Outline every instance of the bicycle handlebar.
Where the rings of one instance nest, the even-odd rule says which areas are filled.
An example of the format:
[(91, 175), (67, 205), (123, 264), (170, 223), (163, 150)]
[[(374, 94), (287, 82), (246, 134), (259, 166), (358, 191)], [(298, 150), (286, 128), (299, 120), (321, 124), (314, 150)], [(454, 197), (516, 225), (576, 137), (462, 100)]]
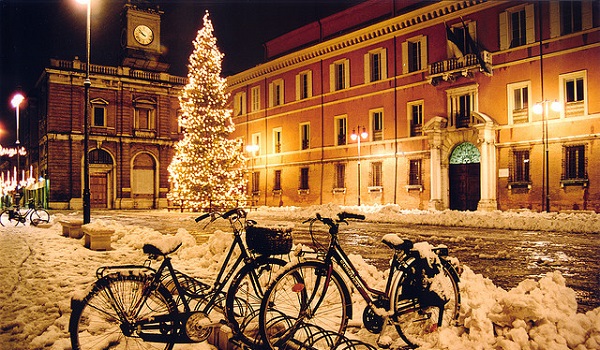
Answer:
[(218, 217), (223, 217), (221, 218), (227, 219), (234, 214), (238, 214), (239, 217), (246, 217), (246, 212), (241, 208), (234, 208), (222, 214), (217, 213), (216, 211), (208, 213), (203, 214), (195, 219), (196, 222), (199, 222), (205, 219), (214, 215), (215, 219)]
[(346, 212), (341, 212), (337, 214), (338, 219), (329, 218), (327, 217), (323, 217), (318, 213), (312, 218), (307, 219), (302, 223), (307, 223), (316, 221), (320, 221), (329, 226), (330, 227), (335, 227), (341, 222), (347, 223), (345, 219), (351, 219), (364, 220), (366, 215)]

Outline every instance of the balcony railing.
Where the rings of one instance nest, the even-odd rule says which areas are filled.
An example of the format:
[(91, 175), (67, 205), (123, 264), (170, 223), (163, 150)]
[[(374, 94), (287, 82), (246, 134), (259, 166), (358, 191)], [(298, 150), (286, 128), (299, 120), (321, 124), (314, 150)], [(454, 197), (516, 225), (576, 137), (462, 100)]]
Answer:
[(441, 79), (445, 81), (454, 80), (460, 76), (468, 76), (478, 71), (483, 70), (487, 70), (491, 72), (491, 68), (492, 61), (490, 52), (482, 51), (481, 56), (485, 69), (482, 66), (478, 59), (477, 55), (472, 53), (459, 58), (451, 58), (441, 61), (435, 62), (429, 65), (429, 74), (428, 78), (432, 83), (437, 82)]

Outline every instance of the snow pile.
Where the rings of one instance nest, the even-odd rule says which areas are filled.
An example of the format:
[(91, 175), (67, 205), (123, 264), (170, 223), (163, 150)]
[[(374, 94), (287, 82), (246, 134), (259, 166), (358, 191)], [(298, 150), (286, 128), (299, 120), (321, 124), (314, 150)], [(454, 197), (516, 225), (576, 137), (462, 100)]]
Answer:
[[(51, 349), (70, 350), (68, 327), (70, 312), (70, 299), (88, 288), (95, 279), (95, 270), (101, 266), (123, 264), (142, 264), (146, 257), (141, 250), (144, 243), (172, 239), (173, 235), (164, 235), (157, 231), (142, 227), (123, 225), (116, 220), (94, 220), (93, 224), (114, 230), (112, 241), (113, 250), (105, 252), (91, 251), (83, 247), (83, 241), (62, 236), (60, 223), (49, 228), (23, 227), (16, 228), (0, 227), (1, 251), (4, 258), (0, 263), (0, 343), (5, 348), (15, 350)], [(494, 285), (492, 281), (464, 266), (460, 283), (462, 303), (457, 327), (441, 329), (439, 338), (436, 343), (424, 345), (421, 349), (496, 349), (511, 350), (524, 349), (575, 350), (600, 349), (600, 307), (585, 313), (578, 313), (574, 290), (565, 286), (565, 279), (557, 270), (537, 280), (527, 279), (514, 288), (507, 291)], [(232, 233), (216, 230), (205, 244), (196, 244), (195, 238), (183, 228), (173, 236), (183, 244), (173, 256), (173, 264), (179, 270), (208, 282), (214, 278), (233, 238)], [(386, 272), (367, 264), (361, 256), (352, 254), (351, 258), (369, 285), (376, 288), (384, 288)], [(417, 212), (405, 216), (389, 205), (381, 208), (361, 207), (371, 221), (383, 216), (388, 220), (397, 220), (392, 215), (417, 218), (435, 216)], [(324, 206), (300, 210), (292, 208), (278, 209), (288, 219), (294, 216), (305, 219), (317, 212), (326, 215), (339, 212), (339, 207)], [(364, 305), (359, 295), (353, 294), (354, 317), (350, 325), (360, 327)], [(351, 328), (348, 335), (375, 345), (375, 337), (363, 328), (358, 330)], [(213, 349), (208, 343), (177, 345), (174, 349)], [(252, 216), (273, 219), (276, 209), (258, 209)], [(595, 227), (584, 220), (579, 227)], [(461, 215), (456, 213), (453, 222), (459, 222)], [(568, 220), (583, 217), (573, 213)], [(505, 225), (512, 220), (497, 218)], [(476, 224), (480, 223), (477, 215), (472, 215)], [(538, 223), (547, 219), (530, 219)], [(563, 222), (563, 227), (576, 224)]]

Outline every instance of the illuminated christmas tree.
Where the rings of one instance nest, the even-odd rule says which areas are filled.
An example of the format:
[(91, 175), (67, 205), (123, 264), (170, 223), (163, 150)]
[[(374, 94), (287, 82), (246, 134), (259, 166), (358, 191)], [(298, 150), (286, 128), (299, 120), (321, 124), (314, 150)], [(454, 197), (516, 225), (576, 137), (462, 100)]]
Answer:
[(214, 36), (212, 23), (207, 12), (204, 17), (204, 26), (199, 30), (194, 43), (194, 50), (189, 59), (188, 82), (179, 97), (181, 112), (178, 122), (183, 131), (183, 137), (175, 146), (175, 155), (168, 169), (170, 174), (171, 190), (167, 195), (170, 200), (194, 210), (218, 207), (234, 207), (237, 202), (245, 199), (245, 161), (240, 140), (228, 139), (235, 127), (231, 118), (232, 111), (226, 107), (229, 95), (226, 91), (226, 80), (221, 77), (221, 66), (223, 55), (219, 50)]

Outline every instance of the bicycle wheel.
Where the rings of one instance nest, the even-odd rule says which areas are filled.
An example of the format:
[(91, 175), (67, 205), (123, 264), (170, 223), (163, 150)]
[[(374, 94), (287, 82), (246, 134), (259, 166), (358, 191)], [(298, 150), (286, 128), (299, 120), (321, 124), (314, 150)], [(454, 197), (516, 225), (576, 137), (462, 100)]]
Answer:
[[(116, 274), (106, 276), (96, 282), (87, 296), (80, 301), (73, 300), (69, 328), (73, 350), (100, 349), (164, 349), (169, 350), (173, 348), (173, 343), (146, 342), (140, 338), (134, 323), (143, 319), (147, 320), (156, 315), (163, 315), (177, 312), (176, 305), (167, 289), (162, 285), (157, 289), (149, 290), (152, 280), (149, 276)], [(151, 331), (153, 335), (167, 337), (173, 328), (166, 324), (145, 331), (148, 335)]]
[(260, 335), (258, 323), (259, 311), (264, 293), (267, 287), (282, 268), (286, 265), (286, 261), (281, 259), (263, 256), (242, 268), (238, 273), (231, 283), (228, 290), (225, 308), (227, 320), (236, 338), (243, 343), (253, 349), (260, 348), (262, 343)]
[(10, 209), (5, 209), (0, 215), (0, 224), (3, 226), (15, 226), (19, 224), (19, 220), (14, 217), (15, 211)]
[(30, 217), (30, 221), (32, 225), (36, 226), (41, 223), (48, 223), (50, 220), (50, 215), (46, 210), (42, 209), (36, 209), (31, 213)]
[[(271, 349), (297, 349), (309, 341), (312, 348), (329, 349), (336, 345), (345, 332), (352, 309), (350, 294), (341, 276), (334, 269), (329, 279), (327, 277), (327, 267), (325, 263), (320, 261), (305, 261), (289, 268), (280, 274), (266, 291), (261, 306), (259, 320), (260, 331), (264, 343)], [(330, 335), (315, 341), (314, 334), (315, 328)]]
[(453, 325), (459, 315), (460, 301), (460, 296), (458, 283), (459, 279), (455, 269), (446, 261), (441, 259), (442, 265), (439, 273), (433, 277), (430, 287), (426, 290), (415, 293), (408, 290), (411, 283), (411, 274), (405, 274), (405, 277), (400, 279), (393, 296), (394, 318), (396, 329), (401, 338), (411, 347), (415, 348), (429, 342), (435, 342), (438, 328)]

